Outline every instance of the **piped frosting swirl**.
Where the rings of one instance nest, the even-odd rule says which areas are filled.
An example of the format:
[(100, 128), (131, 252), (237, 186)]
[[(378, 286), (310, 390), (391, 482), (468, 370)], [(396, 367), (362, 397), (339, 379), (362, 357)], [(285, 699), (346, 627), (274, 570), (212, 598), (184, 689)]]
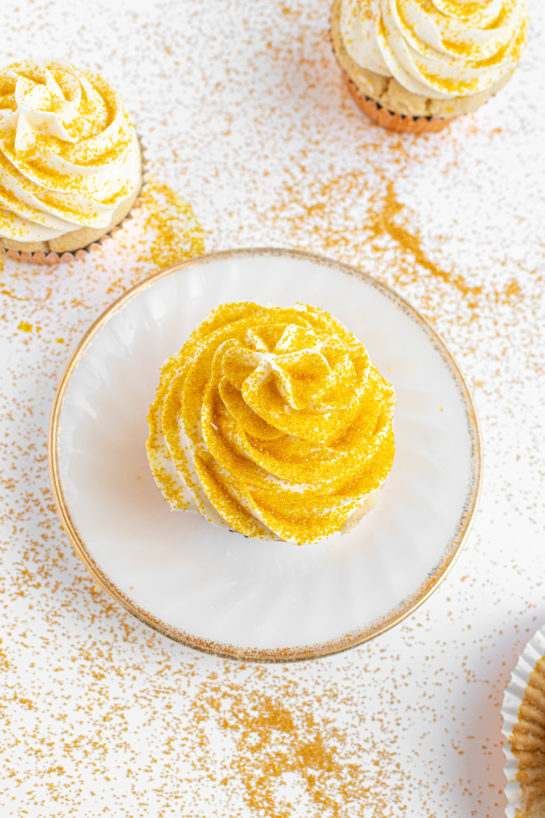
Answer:
[(83, 227), (107, 229), (114, 213), (120, 204), (134, 194), (141, 182), (141, 159), (138, 138), (118, 94), (99, 76), (78, 70), (65, 62), (22, 62), (11, 64), (0, 71), (0, 237), (22, 242), (47, 241)]
[(173, 508), (196, 507), (209, 522), (230, 528), (250, 537), (283, 539), (299, 543), (314, 542), (340, 530), (358, 514), (387, 477), (394, 457), (393, 414), (395, 403), (394, 391), (370, 362), (366, 349), (344, 326), (324, 310), (300, 304), (289, 308), (243, 303), (224, 304), (213, 311), (163, 369), (157, 394), (148, 416), (150, 431), (147, 446), (149, 463), (158, 487)]
[(527, 38), (528, 12), (525, 0), (341, 0), (341, 31), (343, 42), (350, 56), (361, 67), (386, 77), (393, 77), (408, 91), (434, 99), (448, 99), (480, 93), (499, 83), (514, 70)]

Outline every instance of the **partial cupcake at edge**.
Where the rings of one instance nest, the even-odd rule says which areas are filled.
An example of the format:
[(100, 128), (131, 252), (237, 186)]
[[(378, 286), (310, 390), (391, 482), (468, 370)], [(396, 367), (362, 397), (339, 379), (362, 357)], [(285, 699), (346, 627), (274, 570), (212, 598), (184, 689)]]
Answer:
[(507, 805), (506, 814), (509, 818), (543, 818), (545, 814), (545, 626), (535, 634), (525, 647), (514, 669), (504, 697), (502, 712), (504, 722), (502, 731), (507, 741), (504, 747), (506, 758), (505, 768)]
[(510, 79), (518, 63), (528, 36), (528, 11), (526, 0), (484, 0), (480, 2), (461, 0), (334, 0), (331, 11), (330, 26), (333, 49), (352, 95), (362, 110), (376, 123), (390, 130), (415, 133), (440, 130), (457, 117), (475, 110), (500, 90)]
[(142, 185), (142, 164), (139, 140), (118, 93), (99, 75), (78, 69), (63, 61), (37, 62), (27, 61), (12, 64), (0, 70), (0, 245), (10, 255), (41, 262), (77, 252), (102, 238), (126, 217), (134, 204)]
[(284, 540), (298, 544), (313, 543), (353, 527), (373, 506), (392, 465), (395, 446), (393, 428), (395, 392), (371, 362), (363, 344), (333, 316), (320, 308), (299, 304), (289, 307), (244, 302), (219, 305), (191, 335), (179, 353), (166, 361), (149, 415), (148, 459), (155, 481), (172, 509), (198, 511), (209, 522), (252, 538)]

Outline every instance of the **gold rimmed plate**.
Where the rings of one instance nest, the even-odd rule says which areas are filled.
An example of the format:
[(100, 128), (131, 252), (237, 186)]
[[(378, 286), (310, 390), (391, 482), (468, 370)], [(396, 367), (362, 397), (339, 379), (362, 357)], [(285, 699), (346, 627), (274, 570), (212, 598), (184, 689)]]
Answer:
[[(87, 332), (73, 355), (58, 389), (50, 428), (50, 469), (59, 514), (79, 556), (103, 588), (140, 620), (178, 642), (221, 655), (259, 661), (284, 661), (317, 657), (340, 651), (370, 639), (401, 621), (425, 600), (446, 575), (465, 539), (477, 503), (481, 465), (479, 430), (472, 399), (456, 363), (432, 327), (400, 296), (362, 271), (331, 260), (295, 251), (275, 249), (244, 249), (213, 254), (182, 263), (141, 282), (112, 305)], [(395, 463), (374, 509), (351, 531), (311, 546), (252, 540), (211, 526), (194, 513), (170, 511), (153, 482), (146, 459), (147, 413), (158, 383), (160, 367), (214, 307), (223, 302), (246, 300), (287, 305), (302, 301), (332, 311), (366, 346), (374, 363), (397, 390)]]

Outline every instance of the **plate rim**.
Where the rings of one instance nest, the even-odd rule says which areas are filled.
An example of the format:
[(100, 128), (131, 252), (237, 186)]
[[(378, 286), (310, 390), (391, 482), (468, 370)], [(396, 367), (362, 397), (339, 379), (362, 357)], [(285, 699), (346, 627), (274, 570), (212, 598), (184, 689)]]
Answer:
[[(216, 251), (182, 261), (145, 278), (131, 287), (109, 305), (89, 327), (73, 351), (57, 388), (50, 417), (48, 441), (48, 466), (55, 504), (62, 524), (77, 554), (97, 583), (139, 621), (178, 643), (216, 656), (254, 662), (282, 663), (312, 659), (336, 654), (365, 643), (397, 625), (420, 607), (439, 586), (449, 573), (464, 545), (476, 512), (482, 484), (482, 442), (476, 407), (469, 387), (454, 357), (432, 324), (400, 294), (388, 285), (356, 267), (326, 256), (290, 248), (257, 246)], [(400, 306), (431, 336), (449, 366), (464, 399), (470, 429), (473, 435), (472, 446), (473, 466), (471, 478), (471, 490), (458, 521), (458, 533), (436, 567), (416, 592), (402, 602), (399, 608), (389, 612), (380, 619), (361, 629), (322, 643), (286, 648), (250, 649), (201, 638), (169, 625), (143, 609), (109, 579), (88, 551), (84, 541), (72, 519), (63, 491), (59, 465), (58, 448), (59, 423), (64, 399), (71, 377), (90, 343), (103, 326), (136, 295), (152, 286), (158, 281), (188, 268), (239, 256), (286, 256), (316, 263), (362, 279)]]

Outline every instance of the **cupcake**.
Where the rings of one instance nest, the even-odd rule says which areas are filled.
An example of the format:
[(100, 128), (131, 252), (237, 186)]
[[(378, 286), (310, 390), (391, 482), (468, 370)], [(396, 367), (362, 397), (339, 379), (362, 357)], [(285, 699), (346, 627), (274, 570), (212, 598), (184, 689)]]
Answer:
[(395, 403), (394, 390), (371, 363), (364, 345), (330, 314), (319, 308), (298, 304), (290, 308), (243, 302), (219, 305), (193, 333), (179, 352), (163, 366), (157, 394), (149, 413), (148, 460), (157, 485), (172, 509), (196, 509), (211, 523), (254, 538), (284, 540), (299, 544), (316, 542), (336, 532), (347, 530), (373, 507), (377, 493), (390, 471), (394, 455), (393, 415)]
[(502, 711), (504, 719), (503, 733), (508, 740), (505, 749), (507, 760), (505, 770), (507, 781), (506, 793), (509, 803), (506, 811), (508, 818), (544, 818), (545, 809), (545, 629), (540, 629), (530, 641), (524, 650), (514, 671), (505, 695)]
[(119, 95), (98, 75), (79, 70), (64, 62), (29, 62), (13, 63), (0, 71), (0, 244), (11, 254), (38, 261), (55, 260), (65, 253), (73, 253), (100, 239), (127, 216), (140, 190), (142, 182), (142, 167), (139, 141)]
[(528, 12), (525, 0), (486, 0), (467, 2), (460, 0), (334, 0), (331, 13), (331, 37), (334, 51), (351, 93), (360, 107), (372, 120), (390, 130), (415, 133), (440, 130), (454, 118), (475, 110), (506, 84), (516, 67), (527, 38)]

